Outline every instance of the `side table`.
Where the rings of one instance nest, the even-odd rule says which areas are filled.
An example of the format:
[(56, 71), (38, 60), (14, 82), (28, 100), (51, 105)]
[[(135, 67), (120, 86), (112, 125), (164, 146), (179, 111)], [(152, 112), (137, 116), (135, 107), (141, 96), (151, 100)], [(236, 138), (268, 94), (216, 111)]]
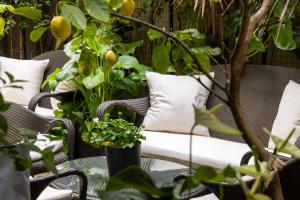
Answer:
[[(109, 179), (106, 161), (106, 156), (98, 156), (94, 157), (82, 158), (66, 162), (57, 166), (57, 170), (64, 170), (70, 168), (78, 169), (82, 171), (86, 174), (88, 178), (88, 182), (87, 199), (98, 199), (97, 191), (104, 190), (107, 183)], [(157, 185), (170, 184), (177, 175), (181, 173), (188, 172), (188, 167), (177, 163), (157, 159), (149, 158), (141, 158), (141, 168), (147, 172), (153, 179)], [(75, 195), (79, 194), (78, 193), (78, 189), (79, 181), (77, 177), (73, 176), (62, 178), (57, 180), (52, 183), (52, 187), (59, 189), (67, 189), (72, 190)], [(197, 193), (208, 194), (205, 186), (199, 185), (199, 188), (197, 188)]]

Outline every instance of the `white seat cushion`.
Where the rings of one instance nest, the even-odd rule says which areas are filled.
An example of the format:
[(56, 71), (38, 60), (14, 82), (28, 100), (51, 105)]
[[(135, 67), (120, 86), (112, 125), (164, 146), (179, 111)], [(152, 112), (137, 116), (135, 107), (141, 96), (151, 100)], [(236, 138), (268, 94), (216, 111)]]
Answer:
[[(50, 118), (54, 118), (55, 117), (54, 113), (52, 109), (42, 108), (44, 107), (39, 107), (37, 106), (35, 110), (36, 113), (44, 117)], [(25, 106), (23, 106), (27, 108), (29, 107)]]
[[(40, 148), (38, 149), (44, 150), (42, 149), (50, 148), (53, 153), (55, 153), (63, 147), (63, 141), (61, 140), (54, 140), (52, 141), (48, 138), (46, 134), (39, 134), (38, 133), (36, 142), (33, 144), (38, 147)], [(41, 154), (37, 152), (31, 151), (30, 152), (30, 157), (32, 161), (36, 161), (41, 159)]]
[(200, 197), (192, 198), (192, 200), (219, 200), (219, 198), (213, 194), (207, 194), (209, 195), (205, 195)]
[(72, 200), (73, 198), (72, 191), (70, 190), (61, 190), (55, 189), (51, 187), (48, 186), (40, 195), (37, 199), (38, 200)]
[[(192, 161), (194, 166), (205, 165), (213, 167), (217, 169), (222, 169), (229, 164), (235, 166), (239, 166), (241, 159), (246, 152), (250, 151), (250, 148), (245, 144), (208, 137), (196, 135), (193, 135), (192, 156), (193, 154)], [(162, 132), (142, 131), (141, 133), (146, 136), (146, 140), (142, 142), (142, 151), (143, 155), (165, 159), (182, 163), (187, 164), (189, 160), (189, 135)]]

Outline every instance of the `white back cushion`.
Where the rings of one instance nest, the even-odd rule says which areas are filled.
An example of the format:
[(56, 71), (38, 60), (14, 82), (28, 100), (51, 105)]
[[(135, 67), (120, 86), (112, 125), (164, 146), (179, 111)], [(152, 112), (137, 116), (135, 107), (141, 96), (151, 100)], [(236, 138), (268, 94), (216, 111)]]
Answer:
[[(199, 106), (205, 106), (207, 99), (209, 95), (209, 91), (202, 86), (193, 77), (189, 76), (161, 75), (161, 74), (147, 71), (146, 76), (150, 92), (150, 102), (151, 106), (148, 110), (144, 120), (145, 130), (158, 131), (165, 131), (189, 134), (194, 123), (195, 119), (193, 104), (197, 104)], [(209, 136), (209, 132), (207, 128), (202, 126), (198, 126), (194, 129), (194, 133), (200, 135)], [(212, 83), (206, 76), (200, 76), (202, 82), (209, 88), (211, 88)]]
[[(297, 83), (293, 81), (290, 81), (287, 85), (283, 93), (279, 107), (278, 112), (273, 124), (272, 129), (272, 134), (281, 138), (282, 139), (286, 139), (294, 127), (295, 131), (293, 135), (290, 139), (289, 142), (293, 144), (294, 144), (296, 140), (300, 135), (300, 84)], [(273, 149), (276, 147), (271, 139), (269, 141), (268, 148)]]
[(44, 72), (50, 60), (39, 60), (41, 61), (33, 60), (22, 60), (0, 57), (0, 77), (5, 80), (9, 80), (5, 73), (7, 72), (13, 75), (15, 80), (23, 80), (27, 82), (16, 83), (13, 85), (22, 86), (24, 89), (10, 88), (3, 88), (1, 91), (3, 96), (6, 101), (8, 101), (23, 105), (28, 105), (31, 98), (38, 93), (39, 93), (40, 89), (43, 79)]

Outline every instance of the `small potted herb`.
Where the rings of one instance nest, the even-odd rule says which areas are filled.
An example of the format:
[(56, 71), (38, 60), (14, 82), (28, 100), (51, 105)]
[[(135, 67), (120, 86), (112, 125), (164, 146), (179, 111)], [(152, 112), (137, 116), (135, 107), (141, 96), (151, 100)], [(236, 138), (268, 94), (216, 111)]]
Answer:
[(97, 118), (92, 121), (86, 123), (87, 131), (82, 135), (82, 139), (96, 148), (105, 147), (108, 169), (110, 177), (117, 172), (131, 165), (140, 165), (141, 140), (145, 140), (145, 138), (140, 132), (142, 127), (137, 127), (132, 123), (125, 120), (121, 118), (122, 113), (119, 113), (119, 117), (116, 119), (112, 119), (109, 114), (106, 114), (103, 120), (101, 121)]

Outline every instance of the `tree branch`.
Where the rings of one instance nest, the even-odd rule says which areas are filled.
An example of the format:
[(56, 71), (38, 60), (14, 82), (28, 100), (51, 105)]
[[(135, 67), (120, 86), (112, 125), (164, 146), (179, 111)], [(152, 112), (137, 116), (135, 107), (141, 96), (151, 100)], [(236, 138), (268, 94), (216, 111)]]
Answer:
[[(270, 159), (270, 154), (265, 150), (264, 146), (258, 138), (255, 133), (253, 129), (249, 123), (245, 118), (240, 102), (240, 87), (242, 74), (245, 62), (246, 54), (253, 32), (257, 25), (258, 21), (262, 19), (268, 12), (272, 4), (272, 0), (263, 0), (261, 8), (254, 14), (252, 16), (251, 8), (252, 10), (251, 3), (247, 0), (243, 0), (241, 3), (241, 11), (242, 17), (239, 37), (233, 52), (231, 56), (231, 81), (229, 97), (229, 103), (233, 116), (238, 127), (243, 133), (242, 135), (244, 139), (250, 147), (255, 146), (259, 155), (262, 160), (269, 161)], [(274, 200), (280, 200), (284, 199), (282, 191), (278, 174), (274, 176), (274, 178), (269, 188), (272, 196)]]
[(226, 90), (224, 86), (217, 81), (204, 69), (203, 68), (195, 55), (185, 43), (179, 39), (173, 34), (166, 31), (156, 26), (142, 20), (137, 19), (132, 17), (124, 16), (114, 12), (111, 12), (111, 15), (116, 17), (124, 19), (138, 23), (143, 25), (147, 27), (157, 31), (165, 35), (173, 40), (177, 43), (182, 46), (182, 47), (192, 58), (196, 64), (199, 68), (202, 73), (217, 86), (223, 91), (226, 92)]

